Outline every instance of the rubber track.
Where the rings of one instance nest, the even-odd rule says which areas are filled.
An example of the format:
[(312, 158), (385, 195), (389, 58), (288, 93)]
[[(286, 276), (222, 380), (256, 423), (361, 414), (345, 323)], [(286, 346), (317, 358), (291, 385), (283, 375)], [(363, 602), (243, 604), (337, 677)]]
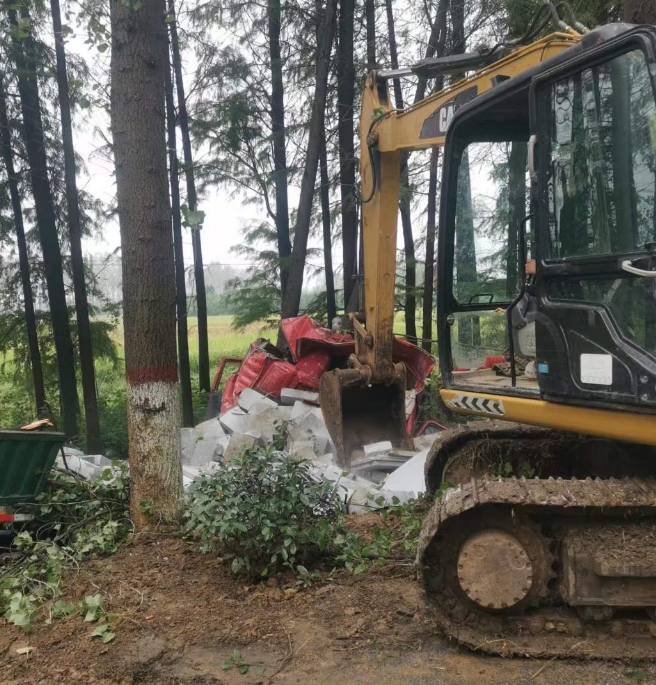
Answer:
[[(540, 609), (527, 616), (502, 617), (464, 609), (447, 587), (429, 590), (429, 584), (440, 575), (439, 564), (441, 537), (445, 524), (475, 508), (487, 505), (505, 506), (520, 514), (522, 510), (531, 515), (541, 512), (564, 515), (582, 509), (596, 521), (603, 520), (603, 513), (626, 513), (634, 509), (650, 510), (656, 518), (656, 480), (639, 478), (570, 480), (555, 479), (494, 478), (488, 476), (468, 482), (446, 491), (441, 500), (435, 502), (424, 522), (418, 545), (417, 564), (431, 603), (435, 607), (438, 623), (448, 636), (469, 648), (492, 654), (528, 656), (578, 657), (608, 659), (637, 659), (656, 660), (656, 623), (647, 619), (628, 621), (617, 619), (596, 627), (581, 623), (573, 634), (559, 633), (556, 627), (566, 625), (559, 619), (570, 620), (576, 615), (570, 607)], [(534, 630), (536, 618), (552, 630)]]

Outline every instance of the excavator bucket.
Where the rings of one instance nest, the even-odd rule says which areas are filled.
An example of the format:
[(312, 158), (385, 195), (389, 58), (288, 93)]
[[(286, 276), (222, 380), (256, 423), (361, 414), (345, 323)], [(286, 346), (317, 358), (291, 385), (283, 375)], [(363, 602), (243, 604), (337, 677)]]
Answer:
[(350, 466), (351, 456), (354, 450), (361, 449), (367, 444), (388, 440), (397, 448), (414, 449), (413, 439), (406, 433), (405, 400), (405, 370), (403, 365), (394, 365), (401, 368), (390, 383), (367, 383), (358, 369), (335, 369), (322, 375), (320, 385), (320, 400), (323, 417), (335, 446), (337, 463), (344, 468)]

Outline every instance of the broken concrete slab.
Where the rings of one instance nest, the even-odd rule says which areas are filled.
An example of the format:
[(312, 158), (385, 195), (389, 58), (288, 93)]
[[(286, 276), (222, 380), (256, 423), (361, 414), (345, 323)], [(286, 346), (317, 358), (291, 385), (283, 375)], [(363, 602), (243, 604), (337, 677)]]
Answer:
[(297, 400), (291, 408), (291, 420), (301, 418), (306, 415), (311, 413), (316, 407), (303, 401)]
[(280, 421), (287, 423), (292, 419), (292, 413), (293, 407), (285, 405), (278, 405), (276, 408), (276, 412), (278, 416)]
[(248, 411), (248, 415), (254, 415), (263, 413), (272, 409), (278, 410), (279, 406), (275, 403), (266, 401), (258, 401), (251, 405)]
[(425, 465), (429, 451), (429, 447), (416, 454), (388, 476), (382, 487), (382, 491), (401, 491), (410, 492), (416, 495), (423, 493), (426, 489), (425, 482)]
[(303, 401), (317, 405), (319, 401), (319, 394), (316, 392), (302, 390), (289, 388), (283, 388), (280, 395), (281, 403), (285, 405), (293, 405), (297, 401)]
[(111, 460), (103, 455), (83, 455), (82, 459), (96, 466), (104, 468), (108, 468), (112, 466)]
[(74, 472), (83, 478), (89, 480), (100, 477), (105, 469), (105, 466), (98, 466), (84, 459), (84, 456), (80, 456), (67, 454), (65, 461), (61, 455), (56, 458), (55, 467), (61, 470), (69, 470)]
[(193, 451), (190, 458), (185, 461), (192, 466), (201, 466), (207, 463), (220, 458), (228, 444), (228, 439), (224, 431), (220, 422), (216, 419), (211, 419), (197, 425), (194, 430), (196, 438)]
[(243, 432), (247, 414), (239, 407), (237, 406), (230, 409), (219, 416), (219, 422), (226, 432), (231, 433), (235, 432), (239, 433)]
[(277, 402), (258, 391), (251, 388), (246, 388), (239, 394), (238, 405), (243, 411), (249, 413), (256, 404), (260, 405), (267, 408), (277, 406)]
[(230, 437), (222, 459), (227, 462), (234, 457), (237, 456), (246, 450), (255, 447), (259, 440), (249, 435), (233, 434)]

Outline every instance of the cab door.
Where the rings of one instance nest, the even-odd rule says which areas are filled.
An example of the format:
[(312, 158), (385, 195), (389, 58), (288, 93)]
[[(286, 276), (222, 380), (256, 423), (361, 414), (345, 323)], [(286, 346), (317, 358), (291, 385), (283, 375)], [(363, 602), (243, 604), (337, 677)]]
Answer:
[(537, 273), (536, 368), (541, 395), (575, 403), (624, 404), (656, 407), (656, 100), (654, 96), (654, 31), (643, 27), (606, 46), (591, 51), (539, 78), (531, 87), (532, 129), (529, 158), (533, 158), (537, 228)]

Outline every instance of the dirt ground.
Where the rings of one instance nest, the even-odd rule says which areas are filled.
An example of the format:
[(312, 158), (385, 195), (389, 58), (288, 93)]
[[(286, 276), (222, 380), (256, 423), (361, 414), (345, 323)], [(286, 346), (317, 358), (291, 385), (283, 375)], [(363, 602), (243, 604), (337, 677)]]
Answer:
[[(211, 555), (201, 555), (195, 545), (175, 537), (152, 535), (131, 540), (113, 557), (83, 564), (65, 588), (66, 597), (74, 601), (99, 591), (105, 597), (104, 608), (114, 614), (116, 640), (106, 645), (90, 637), (94, 626), (80, 618), (54, 619), (50, 626), (39, 622), (28, 637), (12, 626), (0, 626), (1, 685), (68, 683), (103, 685), (150, 683), (154, 685), (323, 685), (345, 683), (352, 685), (454, 685), (458, 684), (617, 685), (639, 682), (656, 683), (656, 665), (641, 664), (503, 659), (462, 651), (438, 635), (425, 608), (411, 565), (398, 563), (355, 578), (342, 571), (305, 590), (278, 584), (247, 586), (233, 579), (228, 568)], [(246, 674), (221, 668), (236, 648)]]

